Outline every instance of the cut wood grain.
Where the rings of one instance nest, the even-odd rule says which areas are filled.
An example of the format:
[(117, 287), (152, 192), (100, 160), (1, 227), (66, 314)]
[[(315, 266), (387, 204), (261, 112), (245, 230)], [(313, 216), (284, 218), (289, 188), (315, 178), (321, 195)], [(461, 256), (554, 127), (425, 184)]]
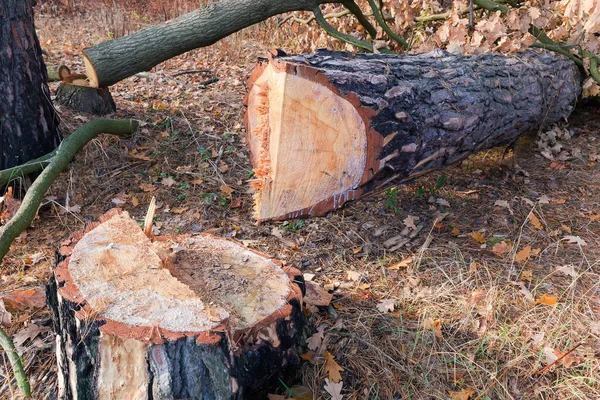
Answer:
[(300, 272), (291, 268), (283, 269), (279, 263), (235, 243), (210, 236), (180, 236), (150, 240), (127, 214), (114, 210), (89, 227), (85, 234), (76, 235), (62, 253), (71, 253), (55, 270), (55, 279), (49, 290), (58, 335), (59, 399), (81, 398), (96, 399), (204, 398), (227, 399), (261, 398), (269, 384), (293, 370), (299, 360), (297, 348), (303, 325), (300, 287), (294, 282), (301, 278)]

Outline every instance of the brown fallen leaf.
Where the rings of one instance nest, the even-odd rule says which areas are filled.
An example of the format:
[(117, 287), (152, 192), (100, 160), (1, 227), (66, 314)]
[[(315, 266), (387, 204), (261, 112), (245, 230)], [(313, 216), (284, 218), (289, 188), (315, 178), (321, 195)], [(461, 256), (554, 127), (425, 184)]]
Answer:
[(333, 295), (326, 290), (315, 282), (305, 282), (306, 291), (306, 295), (304, 297), (304, 302), (309, 305), (320, 307), (327, 307), (331, 302)]
[(506, 241), (501, 241), (503, 242), (496, 243), (492, 248), (492, 252), (501, 257), (502, 257), (506, 254), (512, 251), (513, 246), (511, 245)]
[(145, 192), (152, 192), (156, 191), (157, 187), (151, 184), (150, 184), (143, 183), (139, 185), (140, 189), (141, 189)]
[(21, 311), (27, 308), (42, 308), (46, 306), (45, 289), (41, 287), (24, 290), (14, 290), (6, 294), (1, 294), (0, 299), (3, 299), (9, 311)]
[(236, 209), (241, 207), (242, 202), (240, 197), (236, 197), (238, 198), (233, 199), (230, 205), (231, 210), (232, 209)]
[(532, 250), (531, 246), (528, 245), (520, 251), (516, 253), (515, 257), (517, 261), (523, 263), (528, 260), (529, 257), (531, 256)]
[(531, 270), (523, 270), (520, 275), (520, 279), (524, 282), (531, 282), (532, 278), (532, 275), (533, 271)]
[(454, 400), (469, 400), (471, 396), (475, 394), (475, 390), (468, 388), (463, 388), (462, 390), (458, 392), (454, 391), (449, 391), (448, 393), (451, 399)]
[(324, 370), (328, 375), (329, 381), (337, 383), (341, 381), (341, 376), (340, 372), (345, 370), (335, 360), (334, 356), (329, 352), (325, 352), (325, 365)]
[(485, 236), (483, 233), (474, 231), (469, 234), (469, 236), (475, 240), (477, 242), (481, 244), (485, 243)]
[(233, 189), (229, 186), (225, 184), (222, 184), (220, 187), (220, 191), (225, 194), (230, 195), (234, 192), (234, 189)]
[(558, 301), (558, 297), (546, 294), (543, 294), (541, 298), (535, 300), (534, 305), (541, 304), (550, 306), (554, 306), (557, 302)]
[(310, 350), (309, 351), (300, 355), (300, 358), (306, 361), (313, 363), (313, 352), (314, 351)]
[(412, 256), (406, 258), (401, 261), (394, 264), (388, 267), (389, 270), (398, 270), (401, 268), (405, 268), (409, 266), (414, 260)]
[(543, 227), (536, 215), (535, 215), (532, 211), (528, 217), (529, 222), (537, 229), (539, 230), (543, 230)]
[(324, 328), (320, 327), (317, 332), (308, 338), (307, 341), (308, 348), (317, 352), (317, 353), (321, 353), (320, 352), (324, 337)]
[(391, 299), (384, 299), (379, 302), (376, 307), (380, 312), (385, 313), (394, 311), (395, 307), (395, 300)]
[(331, 396), (331, 400), (342, 400), (343, 396), (341, 392), (343, 386), (343, 382), (341, 381), (337, 383), (332, 382), (326, 378), (325, 380), (326, 384), (325, 384), (324, 388)]
[(4, 197), (0, 197), (0, 225), (4, 225), (15, 215), (19, 208), (21, 204), (21, 202), (13, 198), (12, 192), (13, 188), (9, 186), (6, 193)]
[(403, 221), (403, 222), (405, 225), (407, 227), (411, 229), (416, 230), (416, 227), (415, 222), (419, 220), (419, 217), (415, 216), (408, 215)]

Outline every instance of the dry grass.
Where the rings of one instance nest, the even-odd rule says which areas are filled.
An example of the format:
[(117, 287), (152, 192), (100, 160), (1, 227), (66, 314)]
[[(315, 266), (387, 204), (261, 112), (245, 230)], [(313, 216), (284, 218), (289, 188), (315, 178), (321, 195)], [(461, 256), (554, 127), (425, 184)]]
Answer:
[[(211, 47), (195, 51), (157, 66), (147, 78), (131, 78), (111, 88), (119, 109), (116, 118), (133, 115), (147, 123), (134, 138), (124, 141), (103, 137), (88, 146), (54, 186), (35, 226), (16, 244), (0, 269), (2, 291), (45, 284), (54, 263), (53, 253), (62, 240), (118, 203), (140, 220), (152, 195), (159, 201), (158, 222), (162, 234), (208, 232), (234, 239), (250, 240), (252, 246), (316, 276), (314, 280), (335, 290), (333, 306), (309, 316), (310, 335), (320, 326), (325, 326), (326, 338), (320, 354), (302, 366), (298, 383), (310, 388), (317, 398), (326, 398), (323, 352), (328, 350), (343, 367), (344, 396), (349, 399), (449, 399), (449, 391), (474, 390), (473, 399), (600, 399), (600, 237), (600, 220), (591, 217), (600, 213), (600, 168), (590, 158), (596, 151), (600, 119), (594, 110), (584, 110), (571, 121), (577, 136), (567, 145), (576, 156), (557, 166), (540, 156), (531, 137), (518, 142), (515, 155), (504, 158), (502, 149), (481, 153), (456, 166), (401, 187), (350, 206), (328, 216), (297, 223), (255, 225), (251, 219), (251, 196), (244, 182), (252, 173), (243, 139), (243, 82), (256, 57), (275, 44), (285, 48), (292, 36), (273, 35), (274, 21), (260, 27), (239, 33)], [(46, 17), (38, 21), (40, 40), (50, 53), (50, 62), (77, 65), (79, 48), (108, 38), (120, 23), (104, 20), (101, 13), (82, 16), (75, 23), (59, 18)], [(37, 399), (53, 388), (52, 352), (43, 346), (27, 352)], [(407, 215), (417, 216), (424, 229), (405, 246), (390, 252), (384, 241), (402, 232)], [(561, 365), (537, 375), (547, 364), (544, 347), (564, 352), (578, 344), (572, 366)], [(47, 318), (47, 312), (17, 313), (11, 333), (18, 332), (27, 321)], [(72, 131), (86, 118), (61, 109), (64, 133)], [(211, 74), (171, 77), (175, 71), (194, 68), (211, 69)], [(541, 251), (524, 262), (517, 261), (515, 254), (528, 245)], [(499, 256), (490, 249), (502, 239), (514, 246), (511, 252)], [(0, 399), (8, 394), (6, 366), (0, 365)], [(559, 297), (556, 305), (534, 304), (527, 293), (537, 300), (545, 294)], [(376, 306), (383, 299), (395, 299), (395, 311), (382, 313)], [(429, 201), (422, 188), (451, 203), (449, 207)], [(582, 237), (588, 246), (580, 246), (563, 240), (566, 234)], [(196, 85), (212, 75), (221, 79), (203, 90)], [(415, 260), (399, 270), (389, 268), (410, 256)], [(219, 190), (223, 182), (235, 190), (231, 199)], [(571, 277), (555, 269), (569, 264), (576, 273)], [(539, 218), (544, 229), (538, 229), (529, 222), (531, 212)], [(284, 241), (269, 234), (276, 225), (284, 232)], [(438, 225), (433, 226), (437, 212), (451, 213)], [(483, 232), (484, 245), (471, 238), (470, 232)], [(81, 206), (81, 212), (65, 212), (66, 203)], [(30, 255), (41, 251), (46, 258), (33, 264)], [(160, 184), (164, 177), (171, 177), (178, 183), (171, 187)], [(348, 279), (347, 270), (360, 273), (359, 282)], [(435, 190), (439, 175), (446, 175), (446, 185)], [(531, 271), (531, 280), (521, 281), (523, 271)], [(497, 200), (505, 200), (511, 209), (494, 205)], [(230, 208), (235, 198), (242, 200), (240, 208)], [(553, 200), (546, 204), (538, 200), (544, 195)]]

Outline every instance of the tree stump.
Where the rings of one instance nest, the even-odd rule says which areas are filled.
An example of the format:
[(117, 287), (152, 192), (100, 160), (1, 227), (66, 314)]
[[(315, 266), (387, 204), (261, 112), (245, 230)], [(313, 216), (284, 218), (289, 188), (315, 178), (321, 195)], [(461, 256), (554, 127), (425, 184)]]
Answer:
[(282, 268), (279, 263), (235, 243), (207, 235), (167, 237), (151, 242), (127, 213), (113, 210), (87, 228), (85, 234), (74, 235), (61, 249), (61, 253), (69, 255), (57, 267), (47, 293), (56, 319), (59, 399), (226, 399), (263, 398), (265, 389), (280, 377), (293, 372), (299, 361), (297, 348), (304, 322), (301, 306), (301, 272), (292, 268)]
[(110, 114), (116, 111), (116, 105), (112, 97), (108, 88), (98, 88), (63, 82), (58, 87), (56, 93), (55, 101), (58, 105), (62, 105), (72, 110), (97, 115), (105, 115)]
[(257, 190), (255, 197), (255, 218), (260, 221), (323, 215), (347, 202), (459, 161), (478, 151), (513, 142), (521, 135), (547, 126), (569, 116), (581, 91), (581, 77), (576, 65), (568, 59), (554, 54), (531, 50), (512, 56), (490, 53), (471, 56), (453, 55), (441, 50), (415, 55), (352, 54), (321, 50), (314, 54), (290, 57), (274, 51), (268, 58), (259, 61), (248, 82), (246, 125), (252, 162), (256, 176), (252, 183)]

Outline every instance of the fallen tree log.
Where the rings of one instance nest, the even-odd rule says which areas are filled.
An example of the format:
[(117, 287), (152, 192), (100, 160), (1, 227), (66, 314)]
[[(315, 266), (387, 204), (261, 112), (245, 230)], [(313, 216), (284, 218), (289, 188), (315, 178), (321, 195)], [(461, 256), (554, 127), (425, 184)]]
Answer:
[(351, 54), (323, 50), (311, 55), (288, 56), (274, 52), (268, 58), (259, 61), (248, 81), (246, 124), (252, 163), (255, 171), (255, 218), (260, 221), (323, 215), (365, 195), (457, 162), (480, 150), (511, 143), (527, 132), (543, 128), (569, 116), (581, 90), (581, 77), (576, 65), (560, 55), (530, 50), (511, 57), (492, 53), (470, 56), (453, 55), (440, 50), (411, 56)]
[(281, 269), (281, 264), (235, 243), (211, 236), (180, 236), (158, 239), (152, 242), (126, 213), (113, 210), (87, 227), (85, 234), (74, 235), (69, 243), (61, 248), (61, 254), (69, 255), (57, 267), (48, 291), (57, 334), (58, 399), (164, 399), (171, 398), (218, 399), (267, 398), (264, 389), (287, 373), (294, 372), (299, 362), (297, 346), (302, 334), (304, 320), (301, 308), (302, 294), (298, 282), (302, 282), (301, 272), (292, 268)]

